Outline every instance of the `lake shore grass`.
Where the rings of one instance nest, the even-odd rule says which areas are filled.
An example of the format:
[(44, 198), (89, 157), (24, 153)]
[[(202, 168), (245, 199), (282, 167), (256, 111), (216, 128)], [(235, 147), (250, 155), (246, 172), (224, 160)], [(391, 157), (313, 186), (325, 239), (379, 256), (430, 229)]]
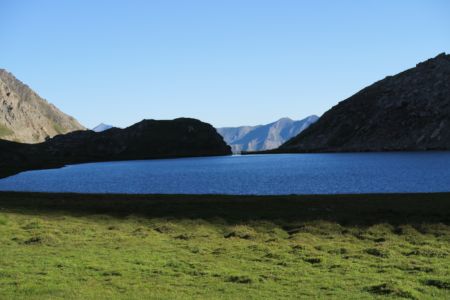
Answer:
[(450, 298), (450, 193), (422, 194), (261, 196), (187, 195), (113, 195), (18, 193), (0, 192), (0, 299), (149, 299), (287, 299), (310, 298), (361, 299), (379, 298), (446, 299)]

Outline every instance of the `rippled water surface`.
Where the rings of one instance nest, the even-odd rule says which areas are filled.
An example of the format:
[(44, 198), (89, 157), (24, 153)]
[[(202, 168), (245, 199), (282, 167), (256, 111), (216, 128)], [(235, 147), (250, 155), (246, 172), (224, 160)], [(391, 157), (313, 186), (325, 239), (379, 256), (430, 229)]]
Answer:
[(450, 191), (450, 152), (419, 152), (415, 153), (359, 153), (337, 154), (291, 154), (213, 157), (95, 163), (72, 165), (59, 169), (30, 171), (0, 180), (0, 190), (21, 191), (99, 193), (152, 193), (215, 194), (321, 194), (399, 192), (437, 192)]

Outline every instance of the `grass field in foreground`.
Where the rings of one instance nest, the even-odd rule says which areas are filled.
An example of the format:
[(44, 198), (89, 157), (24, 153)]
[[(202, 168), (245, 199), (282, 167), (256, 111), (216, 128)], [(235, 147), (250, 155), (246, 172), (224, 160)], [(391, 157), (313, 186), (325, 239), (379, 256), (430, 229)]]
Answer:
[(258, 299), (307, 298), (368, 299), (373, 298), (450, 299), (450, 194), (257, 197), (225, 196), (148, 196), (0, 193), (0, 299), (140, 299), (153, 298), (176, 299), (196, 298), (205, 299)]

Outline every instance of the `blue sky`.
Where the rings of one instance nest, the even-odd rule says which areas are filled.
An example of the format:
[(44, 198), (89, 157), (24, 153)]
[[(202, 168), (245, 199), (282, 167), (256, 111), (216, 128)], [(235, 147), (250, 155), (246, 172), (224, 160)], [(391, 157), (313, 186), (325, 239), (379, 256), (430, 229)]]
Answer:
[(28, 1), (0, 0), (0, 68), (6, 68), (44, 97), (88, 127), (104, 122), (119, 126), (128, 126), (145, 118), (168, 119), (182, 116), (198, 118), (217, 126), (253, 125), (270, 122), (282, 117), (301, 118), (311, 114), (321, 114), (337, 103), (377, 80), (414, 66), (418, 62), (450, 50), (450, 1), (379, 0), (307, 1), (272, 0), (206, 1), (135, 1), (131, 0), (115, 1)]

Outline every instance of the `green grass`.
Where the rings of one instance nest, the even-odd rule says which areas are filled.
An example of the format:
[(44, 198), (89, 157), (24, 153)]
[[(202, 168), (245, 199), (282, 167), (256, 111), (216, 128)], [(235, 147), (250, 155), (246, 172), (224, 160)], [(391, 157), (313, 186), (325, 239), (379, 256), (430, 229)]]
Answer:
[(0, 124), (0, 138), (9, 136), (10, 135), (14, 133), (11, 129), (2, 124)]
[(58, 134), (62, 134), (66, 132), (66, 130), (60, 125), (56, 123), (53, 123), (53, 127), (54, 129)]
[(450, 299), (450, 198), (449, 194), (421, 195), (298, 196), (286, 197), (188, 196), (140, 196), (0, 193), (0, 299), (190, 299), (295, 299), (302, 298), (369, 299), (373, 298)]

